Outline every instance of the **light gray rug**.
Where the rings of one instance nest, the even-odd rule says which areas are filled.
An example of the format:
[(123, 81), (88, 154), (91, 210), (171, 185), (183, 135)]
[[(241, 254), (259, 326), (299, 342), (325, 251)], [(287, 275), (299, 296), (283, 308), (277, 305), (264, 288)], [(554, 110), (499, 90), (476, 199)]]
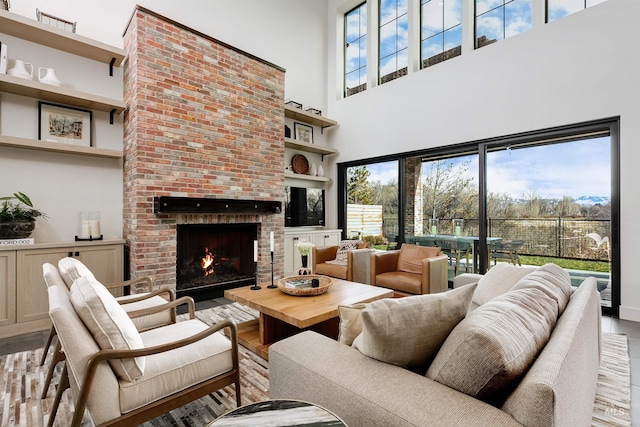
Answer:
[[(45, 400), (40, 400), (41, 386), (47, 373), (47, 364), (39, 366), (42, 349), (6, 355), (0, 358), (0, 427), (22, 426), (30, 427), (46, 425), (55, 393), (61, 364)], [(626, 335), (604, 334), (602, 359), (591, 426), (631, 426), (630, 407), (630, 367)], [(143, 427), (177, 426), (205, 426), (220, 415), (236, 407), (234, 386), (229, 386), (148, 422)], [(243, 405), (268, 399), (268, 362), (240, 346), (241, 386)], [(238, 322), (253, 319), (257, 314), (256, 310), (235, 303), (200, 311), (195, 315), (205, 323), (212, 324), (223, 318), (232, 318)], [(55, 426), (68, 427), (74, 406), (68, 390), (64, 395), (56, 419)]]

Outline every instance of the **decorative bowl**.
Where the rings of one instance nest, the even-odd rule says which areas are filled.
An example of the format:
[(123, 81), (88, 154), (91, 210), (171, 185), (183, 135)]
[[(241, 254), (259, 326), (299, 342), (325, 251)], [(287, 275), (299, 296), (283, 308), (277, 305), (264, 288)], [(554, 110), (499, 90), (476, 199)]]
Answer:
[[(278, 289), (284, 293), (296, 296), (314, 296), (324, 294), (332, 284), (332, 280), (330, 277), (321, 275), (302, 275), (300, 276), (292, 276), (281, 279), (278, 282)], [(310, 284), (313, 279), (319, 279), (319, 287), (313, 288)]]

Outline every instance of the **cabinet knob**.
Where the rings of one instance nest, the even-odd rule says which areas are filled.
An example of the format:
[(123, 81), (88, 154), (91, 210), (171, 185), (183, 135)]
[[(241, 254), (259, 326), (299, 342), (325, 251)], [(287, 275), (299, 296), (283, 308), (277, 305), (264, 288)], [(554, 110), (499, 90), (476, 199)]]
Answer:
[(77, 256), (75, 257), (79, 256), (79, 251), (76, 251), (74, 254), (74, 256)]
[(70, 257), (74, 256), (73, 255), (73, 253), (72, 252), (68, 252), (67, 256)]
[(299, 240), (299, 238), (297, 237), (293, 237), (293, 240)]

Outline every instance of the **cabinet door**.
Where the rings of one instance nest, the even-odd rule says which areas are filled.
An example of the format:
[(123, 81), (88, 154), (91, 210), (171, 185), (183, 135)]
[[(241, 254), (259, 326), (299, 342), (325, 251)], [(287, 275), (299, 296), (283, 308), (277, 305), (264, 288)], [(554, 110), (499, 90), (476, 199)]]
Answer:
[(43, 263), (50, 263), (57, 267), (58, 261), (66, 256), (74, 248), (51, 248), (47, 249), (21, 250), (17, 251), (17, 280), (16, 285), (17, 301), (17, 322), (25, 322), (35, 320), (48, 318), (48, 296), (45, 283), (43, 278), (42, 267)]
[[(301, 256), (297, 249), (296, 244), (300, 242), (312, 242), (312, 236), (309, 234), (297, 234), (295, 235), (285, 235), (285, 275), (289, 276), (292, 275), (297, 275), (298, 268), (302, 266)], [(311, 257), (309, 257), (309, 265), (311, 265)]]
[(75, 247), (75, 253), (79, 254), (76, 256), (94, 275), (98, 281), (104, 284), (108, 284), (123, 281), (123, 249), (122, 245), (100, 245), (102, 246), (82, 247)]
[(0, 326), (9, 325), (15, 323), (16, 319), (15, 301), (16, 281), (16, 255), (15, 251), (5, 251), (0, 253)]

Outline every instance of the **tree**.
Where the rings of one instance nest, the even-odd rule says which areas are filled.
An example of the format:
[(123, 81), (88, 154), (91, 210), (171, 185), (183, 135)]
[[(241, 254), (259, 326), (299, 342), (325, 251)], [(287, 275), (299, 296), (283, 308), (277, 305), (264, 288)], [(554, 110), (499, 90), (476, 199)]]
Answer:
[(423, 198), (425, 217), (437, 218), (472, 217), (477, 217), (477, 189), (473, 184), (473, 178), (466, 177), (470, 161), (465, 161), (456, 165), (452, 160), (437, 160), (423, 164), (424, 185), (423, 190)]
[(357, 167), (351, 167), (347, 169), (347, 203), (352, 204), (358, 204), (369, 205), (373, 204), (374, 198), (373, 192), (370, 184), (368, 180), (370, 173), (366, 166), (361, 166)]

